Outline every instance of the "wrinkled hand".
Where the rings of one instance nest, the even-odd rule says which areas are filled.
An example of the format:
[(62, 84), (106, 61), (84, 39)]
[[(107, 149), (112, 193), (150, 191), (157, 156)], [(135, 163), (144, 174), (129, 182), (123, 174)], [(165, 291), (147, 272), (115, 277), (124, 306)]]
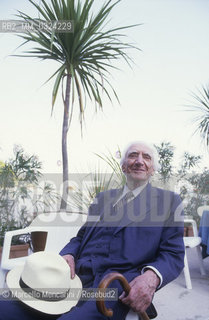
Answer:
[(130, 307), (136, 312), (138, 313), (145, 312), (151, 302), (156, 289), (159, 284), (160, 281), (158, 277), (155, 272), (151, 270), (147, 270), (145, 273), (133, 279), (129, 284), (131, 288), (131, 289), (127, 297), (124, 291), (119, 298), (121, 301)]
[(74, 257), (72, 255), (68, 254), (66, 255), (61, 256), (63, 257), (70, 267), (71, 273), (71, 278), (72, 280), (75, 276), (75, 264)]

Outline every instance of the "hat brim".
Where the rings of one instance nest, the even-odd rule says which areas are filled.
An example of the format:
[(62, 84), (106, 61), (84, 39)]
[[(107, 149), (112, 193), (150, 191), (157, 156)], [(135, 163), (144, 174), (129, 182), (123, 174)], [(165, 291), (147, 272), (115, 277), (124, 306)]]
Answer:
[[(71, 288), (66, 298), (60, 301), (48, 301), (37, 299), (24, 291), (20, 286), (19, 282), (24, 266), (18, 266), (8, 272), (6, 280), (8, 288), (9, 288), (13, 295), (13, 296), (17, 298), (30, 307), (41, 312), (49, 314), (60, 314), (68, 312), (72, 307), (76, 305), (79, 299), (81, 294), (82, 284), (80, 278), (76, 275), (74, 279), (72, 279), (71, 284)], [(73, 288), (75, 292), (77, 293), (73, 294)]]

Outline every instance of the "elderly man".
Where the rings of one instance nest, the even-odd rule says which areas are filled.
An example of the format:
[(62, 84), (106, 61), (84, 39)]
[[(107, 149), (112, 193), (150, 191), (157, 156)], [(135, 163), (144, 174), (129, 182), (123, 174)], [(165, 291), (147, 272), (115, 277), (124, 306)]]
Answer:
[[(107, 302), (114, 312), (113, 320), (123, 320), (130, 308), (140, 313), (146, 311), (152, 317), (152, 301), (155, 291), (159, 289), (177, 277), (183, 268), (184, 262), (183, 225), (179, 218), (182, 214), (181, 201), (178, 195), (173, 192), (152, 187), (149, 181), (157, 167), (157, 155), (155, 149), (143, 142), (136, 142), (129, 145), (124, 152), (121, 162), (122, 169), (126, 177), (126, 184), (122, 190), (111, 190), (98, 194), (95, 200), (89, 209), (89, 220), (79, 231), (76, 237), (67, 244), (60, 253), (70, 266), (72, 279), (76, 274), (81, 278), (84, 288), (96, 288), (105, 274), (115, 271), (122, 273), (128, 281), (131, 287), (130, 293), (126, 296), (117, 280), (112, 283), (112, 288), (117, 288), (119, 293), (119, 299)], [(69, 312), (57, 317), (60, 320), (103, 320), (108, 318), (98, 312), (95, 301), (90, 299), (89, 301), (81, 301)], [(7, 320), (16, 319), (9, 316), (11, 312), (5, 313)], [(30, 319), (24, 312), (22, 319)], [(32, 319), (36, 319), (33, 313)], [(91, 223), (92, 219), (96, 221)]]
[[(158, 164), (156, 150), (143, 142), (136, 142), (129, 145), (125, 151), (121, 161), (123, 171), (126, 177), (126, 184), (122, 190), (110, 190), (99, 194), (89, 209), (89, 217), (99, 216), (101, 221), (91, 225), (86, 225), (80, 229), (77, 236), (66, 245), (60, 253), (70, 266), (72, 278), (77, 273), (80, 277), (85, 287), (96, 287), (103, 276), (113, 271), (118, 271), (126, 277), (132, 289), (127, 297), (120, 288), (115, 281), (113, 287), (118, 287), (120, 295), (118, 302), (112, 303), (114, 314), (113, 319), (124, 319), (129, 307), (138, 312), (144, 312), (150, 305), (156, 290), (162, 287), (179, 275), (184, 265), (183, 225), (181, 221), (175, 221), (181, 214), (181, 201), (178, 195), (172, 192), (152, 187), (149, 181)], [(61, 316), (59, 320), (82, 319), (85, 313), (85, 319), (106, 319), (97, 312), (95, 302), (90, 302), (84, 302), (73, 309), (70, 313)]]

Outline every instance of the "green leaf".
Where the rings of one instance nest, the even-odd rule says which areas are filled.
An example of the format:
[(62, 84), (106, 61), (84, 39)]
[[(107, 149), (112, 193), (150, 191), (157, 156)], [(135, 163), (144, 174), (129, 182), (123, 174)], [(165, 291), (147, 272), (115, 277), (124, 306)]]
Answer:
[(60, 82), (63, 77), (65, 73), (65, 69), (66, 69), (65, 65), (64, 65), (60, 67), (55, 81), (52, 94), (52, 110), (53, 112), (53, 108), (56, 100), (57, 94), (59, 88)]

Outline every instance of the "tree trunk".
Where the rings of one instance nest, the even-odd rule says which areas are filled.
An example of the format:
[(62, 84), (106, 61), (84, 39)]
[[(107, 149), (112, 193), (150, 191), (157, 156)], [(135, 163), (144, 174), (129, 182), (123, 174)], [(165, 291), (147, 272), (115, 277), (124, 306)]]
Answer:
[(67, 142), (67, 136), (69, 124), (69, 113), (70, 99), (71, 79), (72, 78), (70, 74), (68, 74), (67, 77), (66, 88), (64, 104), (63, 124), (62, 127), (62, 155), (63, 175), (63, 186), (61, 203), (60, 210), (66, 210), (67, 206), (68, 190), (68, 163)]

